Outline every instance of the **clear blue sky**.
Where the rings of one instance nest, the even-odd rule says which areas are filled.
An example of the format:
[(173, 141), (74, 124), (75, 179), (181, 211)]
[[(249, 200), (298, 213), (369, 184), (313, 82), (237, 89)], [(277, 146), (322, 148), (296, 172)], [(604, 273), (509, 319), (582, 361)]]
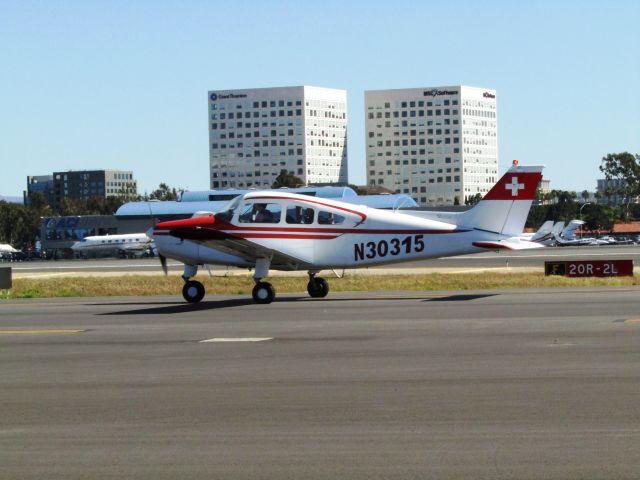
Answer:
[(141, 192), (153, 190), (161, 182), (191, 190), (208, 189), (207, 91), (217, 89), (309, 85), (347, 89), (348, 98), (349, 181), (358, 184), (365, 183), (364, 90), (401, 88), (464, 84), (497, 89), (498, 98), (500, 171), (506, 169), (514, 157), (525, 163), (543, 163), (553, 188), (594, 191), (601, 157), (609, 152), (640, 152), (640, 1), (504, 1), (294, 1), (0, 1), (0, 194), (19, 195), (26, 187), (26, 175), (49, 174), (55, 170), (110, 168), (134, 170)]

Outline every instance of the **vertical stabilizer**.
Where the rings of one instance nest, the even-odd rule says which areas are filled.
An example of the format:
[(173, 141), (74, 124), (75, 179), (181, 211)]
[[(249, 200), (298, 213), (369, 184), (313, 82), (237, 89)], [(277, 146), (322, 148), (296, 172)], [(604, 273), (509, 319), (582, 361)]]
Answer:
[(542, 178), (542, 173), (543, 166), (520, 166), (515, 163), (476, 206), (462, 215), (461, 225), (467, 227), (498, 234), (513, 236), (520, 235), (523, 230), (531, 205), (535, 197), (537, 188)]
[(544, 222), (537, 232), (531, 237), (531, 241), (541, 242), (550, 239), (552, 236), (552, 231), (554, 223), (552, 219)]

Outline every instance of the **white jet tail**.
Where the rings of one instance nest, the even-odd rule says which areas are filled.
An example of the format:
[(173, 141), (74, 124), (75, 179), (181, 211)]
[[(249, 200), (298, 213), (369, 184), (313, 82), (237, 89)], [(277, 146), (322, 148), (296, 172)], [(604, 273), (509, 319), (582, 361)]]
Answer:
[(575, 231), (587, 222), (581, 220), (575, 219), (570, 221), (568, 225), (563, 229), (560, 235), (563, 239), (568, 240), (575, 240)]
[(565, 222), (563, 221), (559, 221), (555, 223), (553, 228), (552, 231), (553, 236), (560, 235), (561, 233), (565, 227)]
[(536, 242), (543, 242), (548, 240), (552, 238), (552, 229), (554, 224), (553, 220), (549, 220), (544, 222), (537, 232), (531, 236), (530, 240)]
[(542, 178), (542, 173), (543, 166), (521, 166), (514, 164), (475, 207), (462, 214), (459, 225), (487, 232), (508, 236), (519, 236), (523, 230), (530, 208), (535, 197), (537, 188)]

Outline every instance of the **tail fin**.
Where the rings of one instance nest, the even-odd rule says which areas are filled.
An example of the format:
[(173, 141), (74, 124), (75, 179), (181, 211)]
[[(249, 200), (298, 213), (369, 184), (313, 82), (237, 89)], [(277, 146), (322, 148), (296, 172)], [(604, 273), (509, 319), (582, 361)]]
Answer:
[(555, 238), (560, 235), (563, 230), (565, 227), (565, 222), (563, 221), (559, 221), (554, 224), (552, 231), (552, 236)]
[(462, 215), (462, 225), (476, 229), (499, 234), (513, 236), (520, 235), (523, 230), (531, 205), (535, 197), (536, 190), (542, 178), (542, 173), (543, 166), (520, 166), (515, 163), (476, 206)]
[(552, 229), (554, 224), (553, 220), (549, 220), (544, 222), (537, 232), (531, 237), (531, 241), (543, 241), (551, 238)]
[(567, 240), (575, 240), (575, 231), (587, 222), (576, 219), (570, 221), (568, 225), (563, 229), (560, 235), (563, 238)]

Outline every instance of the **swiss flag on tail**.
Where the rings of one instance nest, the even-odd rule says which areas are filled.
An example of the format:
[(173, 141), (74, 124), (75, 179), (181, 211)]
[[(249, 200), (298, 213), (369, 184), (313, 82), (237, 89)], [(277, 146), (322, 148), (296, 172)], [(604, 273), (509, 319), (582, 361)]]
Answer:
[[(521, 171), (513, 172), (509, 171), (503, 176), (485, 196), (482, 200), (531, 200), (535, 199), (536, 190), (543, 174), (539, 171)], [(519, 167), (523, 169), (526, 167)]]

